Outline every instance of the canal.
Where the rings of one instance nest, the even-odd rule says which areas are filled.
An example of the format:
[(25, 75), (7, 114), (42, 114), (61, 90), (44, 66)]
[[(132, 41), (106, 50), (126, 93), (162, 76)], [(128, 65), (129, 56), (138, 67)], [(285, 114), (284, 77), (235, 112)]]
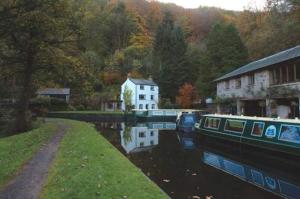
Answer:
[(300, 177), (298, 161), (277, 159), (275, 153), (268, 154), (265, 156), (257, 156), (247, 152), (240, 146), (209, 139), (202, 137), (197, 133), (191, 132), (176, 131), (176, 127), (175, 123), (165, 123), (163, 122), (130, 124), (110, 122), (102, 123), (97, 122), (96, 126), (103, 136), (108, 140), (134, 164), (139, 168), (164, 191), (172, 198), (178, 199), (193, 198), (203, 198), (210, 196), (215, 199), (224, 199), (241, 198), (245, 199), (262, 198), (300, 198)]

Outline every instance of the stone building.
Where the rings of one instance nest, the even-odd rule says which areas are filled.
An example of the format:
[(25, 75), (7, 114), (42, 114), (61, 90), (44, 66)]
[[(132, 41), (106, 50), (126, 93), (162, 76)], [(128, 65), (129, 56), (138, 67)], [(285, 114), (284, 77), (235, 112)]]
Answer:
[(298, 117), (300, 108), (299, 104), (300, 94), (300, 46), (295, 47), (250, 63), (235, 70), (215, 80), (217, 84), (217, 96), (219, 100), (219, 110), (224, 110), (224, 105), (229, 104), (236, 106), (234, 113), (239, 115), (266, 116), (295, 117)]

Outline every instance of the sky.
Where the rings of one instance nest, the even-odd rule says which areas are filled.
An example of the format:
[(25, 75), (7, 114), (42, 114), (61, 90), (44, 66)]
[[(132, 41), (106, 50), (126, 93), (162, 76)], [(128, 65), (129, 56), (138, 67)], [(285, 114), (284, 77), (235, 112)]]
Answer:
[(256, 8), (261, 9), (264, 7), (266, 0), (157, 0), (164, 3), (174, 3), (180, 6), (187, 8), (197, 8), (200, 6), (210, 6), (217, 7), (229, 10), (233, 10), (240, 11), (245, 9), (243, 8), (249, 8), (249, 6), (252, 8)]

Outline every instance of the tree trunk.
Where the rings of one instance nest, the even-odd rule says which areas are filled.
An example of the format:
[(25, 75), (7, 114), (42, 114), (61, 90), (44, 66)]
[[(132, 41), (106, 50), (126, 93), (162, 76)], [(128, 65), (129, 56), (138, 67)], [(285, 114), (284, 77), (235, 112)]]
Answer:
[(19, 98), (17, 102), (16, 111), (16, 116), (14, 126), (14, 132), (18, 132), (17, 133), (26, 131), (30, 129), (32, 127), (31, 114), (29, 110), (29, 104), (33, 88), (32, 82), (33, 68), (33, 57), (34, 57), (30, 50), (28, 53), (24, 74), (24, 77), (23, 86), (21, 90)]

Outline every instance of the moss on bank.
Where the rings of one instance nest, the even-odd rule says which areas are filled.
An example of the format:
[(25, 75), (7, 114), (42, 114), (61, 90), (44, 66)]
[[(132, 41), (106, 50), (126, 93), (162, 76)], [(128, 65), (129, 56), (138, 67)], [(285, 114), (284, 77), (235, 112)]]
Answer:
[(157, 199), (162, 198), (168, 198), (168, 196), (163, 192), (125, 157), (104, 138), (96, 131), (93, 125), (88, 123), (68, 120), (63, 120), (71, 126), (62, 141), (55, 161), (50, 170), (48, 178), (41, 195), (41, 198), (102, 198), (153, 198)]

